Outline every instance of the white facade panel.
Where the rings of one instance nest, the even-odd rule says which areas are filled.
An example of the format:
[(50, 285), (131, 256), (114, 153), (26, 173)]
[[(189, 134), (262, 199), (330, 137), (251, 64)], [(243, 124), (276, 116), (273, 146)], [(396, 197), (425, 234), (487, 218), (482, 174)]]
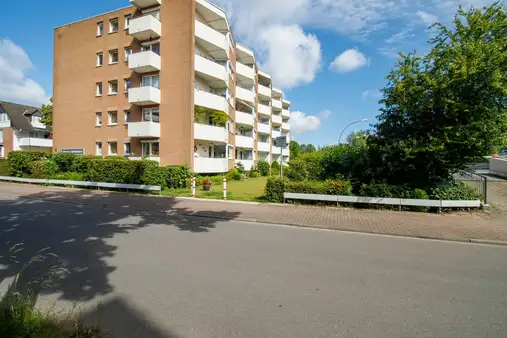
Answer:
[(245, 112), (236, 111), (235, 113), (236, 121), (234, 122), (241, 124), (252, 126), (254, 125), (254, 118), (253, 114), (243, 113)]
[(270, 152), (270, 143), (262, 142), (258, 142), (257, 145), (257, 151), (262, 152)]
[(160, 89), (154, 87), (148, 86), (132, 88), (128, 89), (128, 95), (129, 103), (135, 104), (140, 106), (147, 105), (151, 105), (160, 104), (161, 98)]
[(270, 117), (271, 115), (271, 107), (266, 105), (260, 104), (258, 106), (258, 113), (265, 116)]
[(227, 102), (225, 97), (200, 90), (195, 90), (194, 97), (194, 101), (195, 105), (220, 111), (228, 112)]
[(228, 143), (228, 132), (225, 128), (214, 126), (196, 123), (194, 123), (194, 139), (201, 140), (205, 140), (223, 143)]
[(128, 124), (128, 137), (136, 138), (137, 137), (151, 137), (156, 138), (160, 137), (160, 123), (152, 122), (133, 122)]
[(236, 98), (239, 99), (252, 103), (254, 102), (254, 98), (255, 96), (253, 91), (243, 88), (237, 86), (236, 89)]
[(205, 74), (212, 77), (213, 79), (222, 81), (228, 84), (229, 76), (226, 67), (215, 62), (207, 59), (201, 56), (196, 54), (195, 57), (195, 71)]
[(235, 138), (235, 143), (236, 147), (252, 149), (254, 148), (254, 141), (253, 137), (244, 136), (238, 135), (236, 135)]
[(194, 158), (194, 172), (199, 173), (223, 173), (228, 171), (228, 160), (219, 158)]
[(162, 29), (160, 20), (149, 14), (133, 19), (131, 19), (129, 25), (129, 34), (133, 35), (137, 39), (141, 41), (157, 38), (161, 36)]
[(143, 73), (159, 71), (161, 70), (161, 57), (152, 51), (145, 51), (129, 55), (128, 61), (129, 69), (130, 69), (138, 73)]
[(228, 53), (229, 44), (228, 44), (226, 36), (197, 20), (195, 22), (195, 36), (223, 50)]

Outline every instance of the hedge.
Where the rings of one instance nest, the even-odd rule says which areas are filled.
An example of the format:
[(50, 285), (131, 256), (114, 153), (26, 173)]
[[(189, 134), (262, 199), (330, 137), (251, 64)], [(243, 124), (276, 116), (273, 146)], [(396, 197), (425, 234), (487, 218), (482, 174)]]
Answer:
[(41, 179), (49, 178), (55, 175), (58, 171), (58, 164), (54, 160), (50, 159), (51, 160), (46, 160), (34, 161), (29, 164), (29, 168), (30, 174), (32, 178)]
[(9, 169), (9, 175), (15, 177), (22, 177), (31, 175), (30, 167), (30, 163), (34, 161), (38, 161), (46, 159), (49, 155), (45, 152), (41, 151), (13, 151), (9, 153), (7, 161)]
[(289, 181), (285, 178), (277, 177), (273, 176), (268, 179), (265, 189), (265, 199), (270, 202), (277, 203), (281, 203), (284, 201), (283, 194), (285, 191), (285, 184)]
[(165, 186), (169, 188), (175, 188), (173, 189), (181, 188), (185, 188), (189, 186), (189, 180), (192, 176), (187, 166), (167, 166), (162, 169), (164, 173), (165, 181)]
[(454, 200), (476, 200), (480, 197), (476, 190), (468, 186), (464, 183), (460, 181), (455, 181), (430, 190), (429, 193), (431, 199)]
[[(146, 160), (140, 161), (126, 161), (129, 162), (137, 162), (138, 165), (137, 170), (140, 184), (159, 186), (164, 187), (166, 184), (166, 178), (164, 174), (164, 170), (160, 167), (158, 162), (154, 161)], [(127, 163), (123, 160), (117, 160), (117, 163)], [(107, 161), (112, 161), (111, 159)]]
[(77, 156), (71, 153), (56, 153), (52, 155), (51, 159), (57, 164), (58, 168), (58, 172), (66, 172), (70, 171)]
[(283, 194), (285, 192), (308, 194), (337, 195), (347, 196), (352, 194), (352, 186), (349, 180), (344, 180), (312, 181), (304, 181), (300, 182), (294, 181), (290, 181), (286, 178), (270, 177), (266, 185), (265, 196), (267, 201), (279, 203), (284, 201)]
[(259, 161), (257, 164), (257, 168), (261, 176), (269, 176), (270, 172), (270, 164), (266, 161)]
[(89, 169), (90, 162), (93, 160), (102, 160), (102, 157), (98, 156), (88, 155), (84, 155), (86, 156), (76, 156), (73, 162), (73, 164), (70, 171), (85, 174)]
[(95, 182), (117, 183), (126, 184), (142, 184), (141, 180), (142, 172), (140, 169), (141, 161), (106, 160), (91, 160), (89, 163), (89, 168), (85, 175), (85, 180)]

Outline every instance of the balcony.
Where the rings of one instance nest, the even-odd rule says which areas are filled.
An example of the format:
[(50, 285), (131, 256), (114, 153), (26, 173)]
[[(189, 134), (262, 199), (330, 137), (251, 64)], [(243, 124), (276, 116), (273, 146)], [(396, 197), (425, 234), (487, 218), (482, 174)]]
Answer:
[(161, 23), (158, 19), (151, 15), (146, 15), (130, 20), (129, 27), (129, 34), (133, 35), (137, 40), (142, 41), (158, 38), (161, 36)]
[(272, 101), (272, 107), (273, 109), (278, 111), (282, 111), (282, 102), (278, 100), (274, 99)]
[(254, 116), (251, 114), (246, 113), (238, 111), (236, 111), (235, 115), (236, 119), (236, 121), (235, 119), (236, 124), (241, 124), (251, 126), (255, 125), (254, 124)]
[(136, 122), (128, 123), (128, 137), (135, 138), (145, 137), (160, 138), (160, 123), (153, 122), (149, 121), (150, 122)]
[(268, 100), (270, 100), (272, 95), (271, 89), (268, 87), (264, 86), (260, 84), (258, 86), (258, 92), (259, 96), (260, 96)]
[(194, 104), (203, 107), (224, 112), (228, 112), (228, 105), (225, 97), (204, 91), (196, 89), (194, 93)]
[(283, 95), (283, 94), (282, 90), (275, 87), (272, 87), (272, 92), (273, 98), (278, 99), (276, 100), (281, 100)]
[(138, 53), (131, 54), (128, 59), (129, 70), (130, 69), (138, 73), (144, 73), (160, 71), (161, 69), (161, 57), (157, 54), (151, 51), (146, 51)]
[(282, 150), (282, 155), (285, 156), (290, 156), (290, 150), (289, 148), (285, 148), (283, 149)]
[(257, 145), (257, 151), (260, 152), (268, 152), (268, 154), (271, 150), (270, 147), (270, 143), (264, 142), (258, 142)]
[(258, 106), (258, 113), (265, 116), (270, 117), (271, 115), (271, 107), (266, 105), (260, 104)]
[(228, 132), (225, 128), (221, 127), (214, 126), (196, 123), (194, 123), (194, 139), (211, 141), (228, 144)]
[(285, 109), (282, 110), (282, 115), (283, 117), (287, 117), (290, 118), (290, 111)]
[(250, 103), (254, 103), (254, 92), (250, 90), (237, 86), (236, 89), (236, 98)]
[(129, 103), (134, 104), (140, 106), (152, 105), (156, 105), (161, 103), (161, 96), (160, 89), (154, 87), (148, 86), (143, 86), (145, 87), (129, 88), (128, 95)]
[(197, 20), (195, 22), (195, 33), (196, 39), (199, 43), (208, 53), (215, 58), (222, 59), (228, 58), (228, 53), (229, 47), (226, 36)]
[(257, 125), (257, 129), (258, 133), (269, 134), (270, 134), (271, 130), (271, 128), (269, 124), (262, 123), (258, 123)]
[(289, 131), (290, 131), (290, 123), (284, 122), (282, 124), (282, 130)]
[(280, 156), (282, 153), (282, 148), (278, 147), (272, 146), (272, 150), (271, 152), (273, 156), (273, 159), (275, 162), (276, 158), (275, 160), (276, 155)]
[(235, 138), (235, 146), (241, 148), (253, 149), (254, 147), (254, 140), (252, 136), (248, 136), (236, 135)]
[(161, 0), (130, 0), (130, 3), (138, 8), (142, 8), (141, 9), (150, 7), (157, 6), (161, 5)]
[(279, 115), (272, 115), (272, 121), (273, 125), (281, 125), (282, 123), (282, 117)]
[(245, 65), (239, 62), (236, 62), (236, 72), (237, 76), (240, 81), (249, 80), (253, 83), (253, 82), (255, 78), (255, 72), (253, 68)]
[(194, 172), (199, 173), (224, 173), (229, 170), (228, 165), (228, 160), (224, 158), (194, 158)]
[(36, 138), (30, 137), (23, 137), (18, 139), (19, 145), (19, 146), (24, 147), (35, 147), (52, 148), (53, 144), (53, 140), (51, 139)]
[(271, 134), (272, 136), (272, 138), (280, 137), (281, 136), (281, 132), (276, 130), (272, 130)]
[(252, 160), (236, 160), (236, 164), (241, 163), (246, 171), (250, 171), (252, 168), (254, 164), (254, 161)]
[(209, 83), (213, 87), (227, 87), (229, 79), (229, 75), (226, 68), (222, 65), (196, 54), (195, 57), (195, 71)]

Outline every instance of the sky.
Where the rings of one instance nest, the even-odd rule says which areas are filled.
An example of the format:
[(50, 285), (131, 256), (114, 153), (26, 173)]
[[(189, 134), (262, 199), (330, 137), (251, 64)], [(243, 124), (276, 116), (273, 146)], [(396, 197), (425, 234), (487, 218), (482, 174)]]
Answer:
[[(226, 10), (236, 37), (239, 42), (254, 50), (261, 69), (271, 74), (275, 86), (283, 89), (286, 98), (291, 101), (291, 137), (301, 143), (310, 143), (321, 146), (336, 143), (342, 131), (349, 123), (363, 119), (368, 121), (355, 124), (345, 130), (344, 137), (353, 131), (371, 128), (379, 112), (380, 90), (387, 84), (386, 77), (396, 62), (398, 52), (426, 53), (430, 47), (427, 41), (433, 32), (428, 28), (435, 20), (449, 26), (458, 5), (480, 7), (494, 2), (489, 0), (214, 0), (215, 4)], [(129, 5), (128, 0), (94, 0), (76, 1), (54, 0), (47, 1), (27, 0), (23, 4), (23, 21), (19, 16), (20, 4), (12, 0), (2, 4), (2, 24), (0, 28), (0, 99), (37, 106), (47, 102), (52, 93), (53, 49), (53, 28)]]

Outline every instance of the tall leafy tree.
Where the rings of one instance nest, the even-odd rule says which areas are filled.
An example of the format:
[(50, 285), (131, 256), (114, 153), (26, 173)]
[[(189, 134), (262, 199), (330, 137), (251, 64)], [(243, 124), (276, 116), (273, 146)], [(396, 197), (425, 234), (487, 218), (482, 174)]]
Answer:
[(371, 152), (380, 169), (379, 176), (391, 183), (410, 183), (416, 186), (431, 186), (450, 179), (453, 173), (475, 162), (483, 161), (483, 156), (491, 154), (495, 146), (502, 143), (507, 130), (507, 12), (503, 5), (497, 3), (487, 8), (465, 10), (460, 7), (454, 18), (452, 29), (438, 23), (432, 27), (437, 32), (430, 41), (433, 49), (425, 56), (403, 55), (389, 75), (387, 87), (383, 89), (383, 107), (374, 135), (368, 138)]
[(50, 103), (48, 104), (43, 104), (41, 108), (41, 112), (43, 116), (42, 120), (40, 121), (48, 126), (52, 126), (53, 122), (53, 98), (50, 98)]
[(300, 146), (301, 154), (314, 152), (316, 151), (316, 147), (312, 144), (301, 144)]
[(348, 135), (347, 140), (347, 142), (350, 146), (355, 147), (365, 147), (366, 145), (368, 135), (367, 135), (366, 131), (362, 130), (359, 130)]
[(291, 159), (295, 159), (299, 156), (301, 149), (300, 151), (300, 146), (298, 142), (293, 140), (291, 140), (289, 145), (290, 153), (290, 157)]

